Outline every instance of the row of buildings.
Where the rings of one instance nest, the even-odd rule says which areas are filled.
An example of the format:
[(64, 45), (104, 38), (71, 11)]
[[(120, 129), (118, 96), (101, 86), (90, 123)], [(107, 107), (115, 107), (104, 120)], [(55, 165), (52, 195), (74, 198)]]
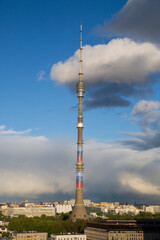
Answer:
[(64, 213), (68, 213), (72, 211), (72, 207), (71, 203), (64, 203), (46, 204), (40, 204), (28, 203), (22, 204), (14, 203), (16, 204), (10, 203), (12, 204), (2, 204), (0, 208), (1, 211), (4, 216), (14, 217), (20, 215), (24, 215), (28, 217), (34, 217), (36, 216), (40, 217), (43, 215), (50, 216), (54, 216), (57, 214)]
[(99, 203), (91, 203), (90, 206), (96, 207), (100, 208), (103, 213), (106, 214), (117, 214), (122, 215), (132, 213), (130, 214), (136, 215), (140, 213), (141, 212), (149, 212), (153, 214), (158, 213), (160, 213), (160, 205), (142, 205), (138, 207), (134, 205), (126, 204), (119, 202), (112, 203), (106, 202), (103, 202)]
[[(71, 212), (75, 203), (75, 199), (71, 199), (70, 201), (65, 201), (61, 203), (57, 202), (51, 203), (30, 203), (27, 201), (20, 203), (11, 203), (7, 204), (5, 203), (0, 205), (0, 211), (1, 209), (3, 215), (14, 217), (12, 216), (24, 215), (28, 217), (40, 216), (44, 215), (49, 216), (54, 216), (57, 214), (63, 213), (67, 213)], [(130, 214), (128, 213), (135, 215), (140, 213), (141, 212), (149, 212), (153, 214), (158, 213), (160, 213), (160, 206), (158, 205), (152, 205), (146, 206), (144, 205), (138, 208), (137, 206), (122, 203), (118, 202), (112, 203), (104, 202), (98, 203), (94, 203), (87, 199), (84, 202), (85, 206), (90, 207), (93, 211), (91, 215), (96, 217), (96, 211), (101, 211), (105, 214), (117, 214), (121, 215)], [(96, 209), (94, 212), (94, 208)]]

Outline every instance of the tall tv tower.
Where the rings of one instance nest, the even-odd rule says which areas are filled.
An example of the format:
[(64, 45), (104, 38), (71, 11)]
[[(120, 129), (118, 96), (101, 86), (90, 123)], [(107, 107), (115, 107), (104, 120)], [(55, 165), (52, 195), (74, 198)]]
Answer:
[(76, 220), (81, 219), (87, 220), (88, 218), (88, 216), (86, 210), (84, 206), (83, 197), (83, 173), (84, 169), (83, 156), (83, 130), (84, 126), (83, 119), (83, 99), (85, 91), (85, 86), (83, 81), (82, 62), (83, 62), (82, 57), (82, 23), (80, 26), (80, 66), (79, 79), (76, 88), (77, 95), (78, 101), (78, 121), (77, 125), (78, 133), (77, 152), (76, 174), (76, 194), (75, 205), (73, 211), (71, 215), (71, 220), (75, 222)]

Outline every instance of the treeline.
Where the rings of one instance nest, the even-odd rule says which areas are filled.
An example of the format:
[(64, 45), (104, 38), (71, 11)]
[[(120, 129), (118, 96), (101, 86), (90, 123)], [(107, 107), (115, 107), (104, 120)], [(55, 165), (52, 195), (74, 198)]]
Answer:
[[(71, 233), (83, 233), (87, 221), (81, 220), (79, 220), (74, 223), (69, 219), (70, 214), (63, 214), (53, 217), (48, 217), (45, 215), (40, 216), (42, 217), (37, 217), (29, 218), (22, 215), (18, 217), (9, 218), (5, 217), (0, 214), (0, 220), (8, 220), (9, 222), (8, 229), (14, 231), (20, 232), (27, 231), (25, 232), (32, 231), (43, 232), (47, 232), (49, 235), (53, 233), (57, 233), (57, 234), (70, 232)], [(134, 216), (135, 215), (130, 214), (126, 215), (117, 215), (111, 214), (105, 215), (106, 219), (115, 220), (125, 220), (136, 219), (134, 220), (143, 219), (160, 219), (160, 213), (155, 214), (144, 212), (140, 212), (139, 214)], [(102, 212), (99, 212), (99, 217), (93, 219), (88, 221), (94, 222), (101, 221), (102, 221)]]
[(68, 233), (66, 232), (75, 233), (83, 233), (86, 225), (86, 222), (82, 220), (78, 220), (78, 221), (74, 223), (70, 221), (69, 217), (70, 216), (66, 214), (62, 214), (62, 215), (54, 217), (48, 217), (44, 215), (41, 216), (43, 217), (38, 217), (28, 218), (22, 215), (17, 218), (11, 218), (9, 221), (8, 229), (10, 230), (14, 230), (18, 232), (25, 231), (29, 231), (46, 232), (50, 235), (52, 233), (58, 233), (56, 234), (63, 233)]

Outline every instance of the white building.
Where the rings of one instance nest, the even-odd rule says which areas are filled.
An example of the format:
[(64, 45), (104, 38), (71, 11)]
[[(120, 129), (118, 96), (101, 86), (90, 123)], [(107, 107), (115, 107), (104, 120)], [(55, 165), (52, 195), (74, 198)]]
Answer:
[(0, 225), (3, 226), (8, 226), (9, 222), (5, 221), (0, 221)]
[(22, 207), (8, 207), (7, 210), (7, 216), (24, 215), (28, 217), (32, 217), (37, 216), (41, 217), (42, 215), (51, 216), (55, 216), (55, 208), (53, 207), (28, 207), (30, 208)]
[(97, 213), (93, 212), (92, 213), (91, 211), (90, 216), (94, 217), (97, 217)]
[(34, 239), (39, 240), (47, 240), (48, 238), (48, 233), (42, 232), (44, 233), (35, 233), (37, 232), (32, 233), (28, 232), (29, 233), (17, 233), (13, 235), (13, 240), (36, 240)]
[(144, 210), (147, 212), (149, 212), (153, 214), (158, 213), (160, 212), (160, 206), (158, 205), (149, 205), (148, 207), (144, 207)]
[(3, 233), (5, 232), (6, 234), (8, 231), (8, 230), (6, 226), (0, 226), (0, 232)]
[(86, 240), (86, 235), (82, 234), (51, 234), (51, 240)]
[(123, 215), (123, 214), (127, 214), (131, 213), (136, 215), (137, 213), (138, 215), (141, 210), (137, 208), (133, 205), (108, 205), (108, 207), (104, 208), (106, 207), (101, 207), (101, 211), (105, 213), (106, 214), (111, 213)]
[(59, 204), (55, 205), (55, 210), (56, 214), (65, 213), (70, 213), (68, 212), (72, 211), (72, 205), (70, 204)]

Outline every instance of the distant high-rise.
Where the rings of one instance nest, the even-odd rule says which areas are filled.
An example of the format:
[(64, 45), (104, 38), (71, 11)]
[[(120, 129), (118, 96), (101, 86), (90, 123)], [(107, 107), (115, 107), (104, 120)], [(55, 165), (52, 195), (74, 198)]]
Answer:
[(76, 194), (75, 205), (71, 216), (71, 220), (74, 221), (78, 220), (79, 219), (83, 219), (87, 220), (88, 218), (88, 216), (86, 210), (84, 206), (83, 197), (83, 173), (84, 169), (83, 156), (83, 130), (84, 126), (83, 119), (83, 99), (85, 91), (85, 86), (83, 81), (82, 62), (83, 62), (82, 57), (82, 23), (80, 26), (80, 67), (79, 78), (76, 89), (78, 100), (78, 121), (77, 125), (78, 133), (77, 152), (76, 174)]

